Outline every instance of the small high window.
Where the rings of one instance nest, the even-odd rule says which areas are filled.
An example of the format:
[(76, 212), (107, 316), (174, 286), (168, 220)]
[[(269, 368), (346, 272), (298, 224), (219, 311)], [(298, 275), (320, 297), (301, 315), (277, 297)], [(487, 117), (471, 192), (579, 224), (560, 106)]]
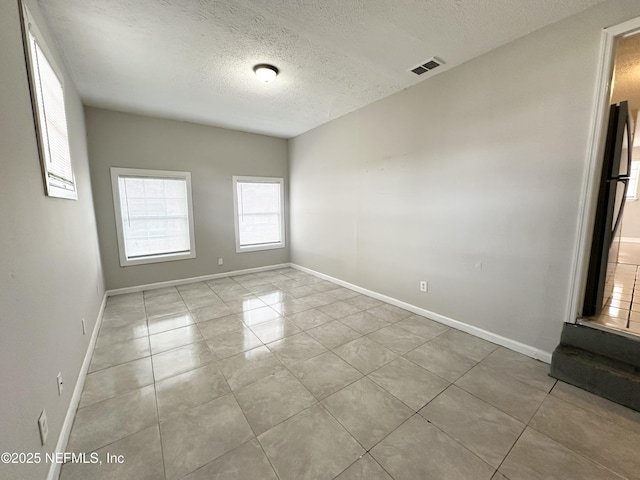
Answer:
[(284, 248), (285, 242), (283, 178), (278, 178), (233, 176), (233, 183), (235, 231), (236, 235), (236, 253), (279, 248)]
[(133, 169), (125, 168), (111, 168), (111, 176), (120, 260), (122, 266), (195, 258), (194, 226), (192, 209), (191, 178), (190, 172), (183, 172)]
[(27, 7), (23, 6), (25, 30), (26, 55), (30, 81), (30, 86), (40, 155), (45, 183), (45, 188), (47, 195), (60, 198), (77, 199), (76, 185), (71, 161), (64, 96), (63, 79), (60, 69), (56, 66), (39, 30), (33, 21)]

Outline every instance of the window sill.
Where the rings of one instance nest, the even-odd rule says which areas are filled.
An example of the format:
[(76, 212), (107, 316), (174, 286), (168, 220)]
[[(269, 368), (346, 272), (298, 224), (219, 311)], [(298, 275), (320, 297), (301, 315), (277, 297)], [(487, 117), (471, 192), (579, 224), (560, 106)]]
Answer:
[(283, 241), (282, 243), (257, 245), (243, 247), (241, 246), (236, 246), (236, 253), (243, 253), (260, 251), (267, 250), (278, 249), (282, 249), (286, 247)]
[(73, 200), (78, 200), (77, 192), (74, 188), (73, 190), (58, 187), (49, 183), (47, 185), (47, 195), (50, 197), (66, 199)]
[(192, 252), (183, 253), (159, 255), (155, 255), (146, 257), (141, 257), (130, 259), (125, 257), (120, 259), (120, 266), (122, 267), (139, 265), (155, 263), (159, 263), (182, 260), (194, 258), (196, 257), (195, 251), (190, 251)]

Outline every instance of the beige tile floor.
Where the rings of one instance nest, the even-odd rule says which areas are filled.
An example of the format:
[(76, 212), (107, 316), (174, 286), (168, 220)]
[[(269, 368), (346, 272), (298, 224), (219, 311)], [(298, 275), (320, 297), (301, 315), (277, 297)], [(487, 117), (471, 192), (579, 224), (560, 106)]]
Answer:
[[(548, 365), (299, 271), (283, 269), (108, 298), (97, 345), (66, 451), (98, 453), (103, 465), (65, 464), (62, 469), (61, 479), (149, 479), (390, 480), (445, 479), (449, 480), (640, 479), (640, 414), (548, 377)], [(106, 454), (123, 456), (123, 463), (105, 463)]]
[(633, 335), (640, 335), (640, 244), (625, 242), (620, 242), (619, 263), (609, 265), (604, 294), (604, 307), (599, 315), (585, 318), (585, 324), (595, 324)]

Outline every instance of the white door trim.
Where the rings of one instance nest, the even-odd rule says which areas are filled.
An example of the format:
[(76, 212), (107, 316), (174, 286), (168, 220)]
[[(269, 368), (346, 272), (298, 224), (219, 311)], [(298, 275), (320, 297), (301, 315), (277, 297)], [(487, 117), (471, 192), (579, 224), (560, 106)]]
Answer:
[(601, 168), (606, 132), (606, 123), (610, 98), (611, 81), (614, 64), (614, 48), (616, 38), (631, 35), (640, 31), (640, 17), (603, 29), (600, 51), (600, 59), (593, 108), (594, 115), (587, 154), (588, 160), (583, 174), (581, 196), (579, 207), (576, 242), (574, 246), (574, 255), (570, 277), (570, 292), (565, 322), (575, 323), (582, 307), (590, 250), (592, 232), (598, 191), (599, 173)]

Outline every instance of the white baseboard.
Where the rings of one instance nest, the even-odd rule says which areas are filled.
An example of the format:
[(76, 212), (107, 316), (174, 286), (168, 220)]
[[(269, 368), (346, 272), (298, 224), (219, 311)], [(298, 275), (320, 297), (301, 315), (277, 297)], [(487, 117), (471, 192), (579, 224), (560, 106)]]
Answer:
[(622, 242), (629, 243), (640, 243), (640, 238), (630, 237), (620, 237), (620, 241)]
[(156, 289), (204, 281), (227, 277), (267, 271), (283, 268), (287, 268), (291, 265), (288, 263), (238, 270), (227, 272), (183, 279), (173, 280), (148, 284), (109, 290), (107, 290), (106, 295), (111, 296), (130, 293), (134, 293), (146, 290)]
[[(67, 412), (62, 427), (55, 450), (56, 453), (64, 452), (68, 443), (69, 437), (84, 386), (89, 367), (97, 339), (107, 299), (107, 295), (105, 291), (102, 301), (84, 359), (81, 369), (78, 376)], [(53, 462), (51, 465), (47, 476), (47, 480), (58, 480), (62, 464)]]
[(552, 354), (532, 346), (507, 338), (486, 330), (470, 325), (408, 303), (402, 301), (364, 288), (296, 264), (291, 263), (291, 267), (327, 280), (376, 299), (380, 300), (428, 318), (456, 329), (460, 330), (509, 349), (549, 364), (551, 363)]

